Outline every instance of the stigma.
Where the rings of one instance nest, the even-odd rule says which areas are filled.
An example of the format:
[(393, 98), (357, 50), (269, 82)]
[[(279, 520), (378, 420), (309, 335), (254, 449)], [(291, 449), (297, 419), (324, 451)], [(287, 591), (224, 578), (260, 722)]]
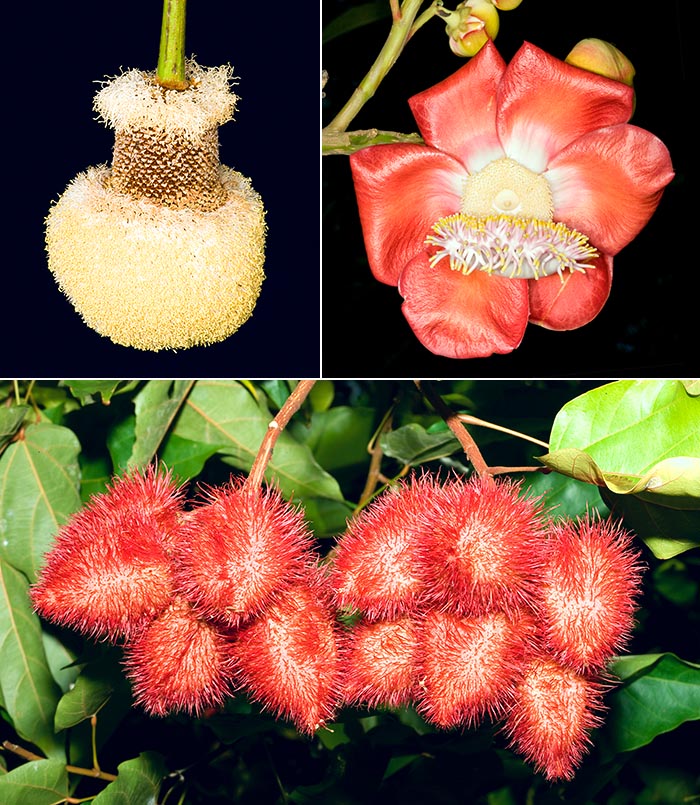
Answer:
[(563, 282), (566, 271), (585, 273), (586, 269), (594, 268), (593, 260), (599, 256), (585, 235), (567, 227), (563, 223), (533, 218), (521, 218), (510, 215), (492, 215), (481, 217), (458, 213), (439, 220), (432, 228), (433, 233), (426, 238), (425, 244), (438, 247), (438, 251), (429, 258), (432, 268), (444, 258), (448, 258), (450, 269), (467, 275), (476, 270), (508, 278), (535, 280), (558, 273)]

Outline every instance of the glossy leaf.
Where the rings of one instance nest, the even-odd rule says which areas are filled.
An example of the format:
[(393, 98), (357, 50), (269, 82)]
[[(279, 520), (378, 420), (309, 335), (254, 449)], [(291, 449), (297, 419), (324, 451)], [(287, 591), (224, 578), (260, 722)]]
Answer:
[(606, 487), (614, 493), (637, 495), (650, 502), (681, 509), (700, 509), (700, 398), (689, 396), (682, 382), (674, 380), (635, 380), (606, 384), (574, 399), (560, 410), (553, 424), (548, 454), (540, 459), (549, 467), (574, 478)]
[(314, 412), (308, 421), (292, 425), (292, 432), (311, 449), (317, 461), (327, 470), (332, 472), (357, 465), (367, 465), (369, 461), (367, 447), (372, 435), (374, 411), (366, 407), (338, 406), (332, 409)]
[(626, 525), (636, 533), (659, 559), (668, 559), (700, 545), (700, 511), (675, 510), (667, 507), (654, 505), (635, 496), (615, 495), (606, 489), (601, 489), (601, 495), (610, 508), (614, 517), (622, 517)]
[(182, 479), (194, 478), (201, 472), (207, 460), (218, 451), (218, 446), (205, 444), (201, 442), (182, 438), (175, 434), (168, 434), (160, 452), (160, 458), (163, 462), (173, 473), (175, 477)]
[[(179, 437), (215, 446), (224, 461), (243, 471), (249, 471), (272, 418), (263, 401), (254, 399), (242, 384), (231, 380), (199, 380), (191, 391), (176, 421), (173, 433)], [(286, 429), (278, 440), (266, 473), (267, 481), (276, 481), (285, 497), (315, 497), (342, 500), (342, 494), (336, 480), (321, 468), (306, 445), (300, 444)]]
[(0, 801), (5, 805), (53, 805), (64, 800), (68, 794), (68, 777), (64, 761), (49, 759), (26, 762), (5, 775), (0, 776)]
[(22, 574), (0, 558), (0, 686), (5, 707), (17, 732), (25, 739), (37, 745), (48, 755), (63, 754), (63, 741), (54, 733), (53, 722), (60, 691), (51, 674), (43, 647), (40, 622), (30, 605), (27, 581)]
[(153, 459), (167, 432), (171, 426), (187, 395), (194, 384), (195, 380), (166, 380), (156, 379), (148, 381), (144, 388), (134, 397), (135, 413), (135, 440), (128, 463), (128, 467), (143, 467)]
[(6, 445), (19, 430), (27, 414), (32, 409), (26, 405), (17, 405), (10, 408), (0, 408), (0, 451)]
[(92, 401), (92, 397), (96, 395), (100, 395), (104, 404), (109, 402), (118, 389), (123, 392), (128, 390), (134, 387), (136, 381), (110, 380), (65, 380), (63, 383), (69, 387), (73, 395), (79, 399), (84, 404)]
[(95, 715), (106, 703), (110, 698), (114, 689), (109, 680), (101, 677), (92, 672), (91, 666), (88, 667), (78, 676), (72, 689), (65, 693), (59, 701), (55, 715), (55, 729), (59, 731), (74, 726), (82, 721)]
[(624, 752), (634, 750), (651, 742), (656, 736), (670, 731), (687, 721), (700, 719), (700, 666), (682, 660), (672, 654), (634, 655), (618, 658), (610, 670), (624, 683), (605, 698), (610, 709), (605, 730), (605, 745), (611, 752)]
[(530, 472), (515, 476), (523, 479), (523, 492), (533, 496), (544, 495), (546, 504), (545, 515), (555, 519), (562, 516), (575, 517), (583, 515), (588, 511), (595, 510), (603, 517), (608, 513), (608, 508), (602, 500), (597, 487), (565, 476), (555, 472), (549, 473)]
[(0, 458), (0, 556), (33, 581), (57, 530), (80, 505), (78, 456), (80, 445), (74, 433), (66, 427), (41, 422), (26, 426), (24, 438), (11, 443)]
[(406, 465), (416, 466), (423, 463), (450, 455), (460, 448), (459, 442), (449, 430), (432, 433), (428, 432), (424, 427), (416, 423), (411, 423), (400, 427), (382, 436), (380, 442), (384, 453)]
[(144, 752), (137, 757), (119, 764), (118, 769), (118, 779), (110, 784), (92, 800), (93, 805), (132, 805), (137, 802), (141, 805), (156, 805), (161, 784), (168, 771), (163, 757), (158, 752)]

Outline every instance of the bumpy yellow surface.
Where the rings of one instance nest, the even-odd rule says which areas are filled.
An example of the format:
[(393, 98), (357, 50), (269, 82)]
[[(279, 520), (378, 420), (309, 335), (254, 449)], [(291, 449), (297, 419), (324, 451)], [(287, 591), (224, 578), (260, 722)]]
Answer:
[(264, 278), (265, 211), (261, 200), (246, 177), (222, 165), (219, 173), (229, 199), (215, 210), (172, 209), (113, 191), (108, 186), (109, 168), (100, 165), (78, 175), (51, 209), (46, 221), (46, 237), (49, 266), (58, 284), (88, 325), (118, 344), (145, 350), (179, 349), (221, 341), (236, 331), (252, 315)]

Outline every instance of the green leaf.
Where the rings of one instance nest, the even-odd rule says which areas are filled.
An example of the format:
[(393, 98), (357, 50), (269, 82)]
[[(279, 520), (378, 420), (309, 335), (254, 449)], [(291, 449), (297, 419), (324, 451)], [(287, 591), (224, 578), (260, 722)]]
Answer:
[(406, 465), (416, 466), (420, 464), (450, 455), (460, 448), (459, 442), (448, 429), (435, 433), (430, 433), (422, 426), (416, 423), (411, 423), (394, 430), (382, 436), (380, 442), (383, 450), (386, 455), (397, 460)]
[[(92, 395), (100, 394), (104, 403), (108, 404), (112, 397), (116, 392), (123, 380), (63, 380), (64, 384), (70, 388), (72, 394), (84, 404), (92, 402)], [(121, 392), (134, 387), (135, 384), (133, 380), (121, 389)]]
[(651, 504), (634, 496), (616, 495), (605, 489), (600, 489), (601, 496), (610, 508), (614, 516), (623, 518), (627, 526), (636, 532), (658, 559), (668, 559), (700, 545), (700, 512), (676, 510)]
[(309, 394), (309, 401), (313, 411), (318, 412), (326, 411), (331, 407), (335, 394), (335, 386), (333, 381), (329, 380), (320, 379), (313, 386)]
[(319, 464), (327, 470), (332, 472), (357, 465), (365, 466), (370, 462), (367, 447), (372, 435), (374, 412), (371, 408), (363, 407), (338, 406), (328, 410), (314, 411), (308, 423), (298, 424), (290, 423), (292, 433), (309, 446)]
[(616, 494), (633, 494), (660, 505), (684, 509), (700, 509), (700, 398), (689, 396), (682, 382), (675, 380), (635, 380), (610, 383), (579, 396), (564, 406), (557, 415), (553, 424), (548, 454), (540, 459), (553, 469), (580, 480), (606, 487)]
[(23, 438), (10, 445), (0, 459), (0, 556), (33, 581), (57, 530), (80, 506), (78, 457), (80, 445), (74, 433), (67, 428), (43, 422), (26, 426)]
[(173, 433), (168, 435), (163, 445), (160, 455), (161, 461), (172, 471), (174, 476), (181, 479), (193, 478), (200, 474), (207, 460), (218, 451), (218, 446), (205, 444), (180, 437)]
[(0, 450), (11, 440), (20, 428), (27, 414), (32, 409), (26, 405), (18, 405), (10, 408), (0, 408)]
[(74, 633), (67, 630), (60, 630), (59, 635), (48, 632), (45, 623), (42, 635), (43, 645), (49, 668), (54, 679), (64, 694), (74, 684), (80, 669), (74, 665), (77, 655), (76, 650), (72, 647), (79, 644), (80, 638)]
[(389, 17), (389, 8), (384, 0), (375, 0), (375, 2), (370, 2), (348, 9), (334, 19), (323, 28), (322, 39), (324, 45), (338, 36), (379, 20)]
[(0, 687), (4, 704), (16, 730), (22, 737), (38, 746), (48, 755), (63, 755), (63, 742), (54, 732), (53, 725), (54, 715), (60, 694), (60, 690), (53, 678), (44, 652), (40, 622), (30, 604), (27, 581), (22, 574), (0, 558)]
[(150, 380), (134, 399), (136, 417), (135, 422), (135, 439), (128, 463), (128, 467), (144, 467), (153, 459), (183, 402), (194, 384), (195, 380)]
[(68, 795), (68, 777), (64, 761), (49, 759), (26, 762), (7, 774), (0, 776), (0, 801), (5, 805), (53, 805), (59, 802), (63, 802)]
[[(179, 437), (215, 446), (224, 461), (243, 471), (249, 471), (272, 418), (263, 400), (256, 401), (241, 383), (230, 380), (199, 380), (191, 391), (176, 421), (173, 433)], [(279, 437), (266, 472), (267, 481), (276, 481), (285, 497), (315, 497), (342, 500), (343, 496), (337, 481), (321, 468), (308, 447), (298, 442), (286, 429)]]
[(99, 670), (89, 664), (77, 678), (74, 687), (62, 696), (56, 709), (54, 725), (57, 731), (69, 728), (94, 715), (105, 705), (115, 691), (109, 680), (100, 675)]
[(134, 759), (123, 762), (118, 767), (118, 779), (110, 784), (92, 800), (93, 805), (132, 805), (136, 802), (140, 805), (156, 805), (161, 782), (168, 772), (164, 759), (158, 752), (144, 752)]
[(533, 496), (544, 495), (547, 508), (545, 513), (554, 518), (565, 516), (573, 518), (583, 515), (588, 511), (595, 510), (603, 517), (608, 513), (607, 508), (602, 501), (597, 487), (578, 481), (555, 472), (545, 474), (532, 472), (518, 476), (524, 478), (523, 491)]
[(700, 719), (700, 666), (682, 660), (670, 653), (658, 655), (639, 655), (620, 658), (612, 664), (612, 672), (623, 680), (623, 684), (606, 697), (606, 702), (610, 709), (606, 723), (604, 745), (607, 751), (615, 753), (631, 751), (649, 743), (658, 735), (671, 731), (686, 721)]

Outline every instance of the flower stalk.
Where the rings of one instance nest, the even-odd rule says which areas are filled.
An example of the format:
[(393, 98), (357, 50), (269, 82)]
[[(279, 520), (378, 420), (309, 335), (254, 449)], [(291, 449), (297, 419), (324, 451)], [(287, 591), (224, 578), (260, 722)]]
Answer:
[(168, 89), (183, 90), (189, 86), (186, 76), (185, 67), (185, 40), (186, 0), (164, 0), (159, 55), (156, 76), (157, 83)]
[[(344, 106), (323, 132), (344, 132), (363, 106), (375, 93), (379, 85), (399, 57), (414, 28), (414, 22), (422, 4), (422, 0), (405, 0), (397, 15), (394, 11), (392, 26), (388, 37), (374, 63)], [(424, 15), (420, 19), (425, 22)], [(432, 4), (437, 9), (437, 3)]]

